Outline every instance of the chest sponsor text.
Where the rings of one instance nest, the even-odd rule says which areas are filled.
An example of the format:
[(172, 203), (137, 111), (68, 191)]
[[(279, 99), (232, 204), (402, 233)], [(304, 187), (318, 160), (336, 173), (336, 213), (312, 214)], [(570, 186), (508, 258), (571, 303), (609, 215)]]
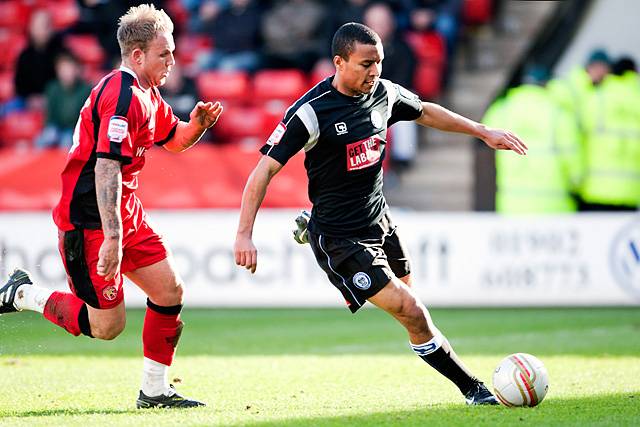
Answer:
[(378, 163), (381, 157), (381, 140), (377, 135), (369, 138), (346, 145), (347, 171), (352, 171), (366, 168), (375, 164)]

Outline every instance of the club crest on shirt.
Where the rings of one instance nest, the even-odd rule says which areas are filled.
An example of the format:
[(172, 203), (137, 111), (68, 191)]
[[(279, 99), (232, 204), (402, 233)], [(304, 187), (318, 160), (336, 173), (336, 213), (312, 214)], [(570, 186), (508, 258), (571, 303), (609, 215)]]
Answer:
[(377, 135), (366, 139), (349, 144), (346, 147), (347, 171), (352, 171), (366, 168), (375, 164), (378, 163), (381, 157), (381, 140)]
[(107, 134), (109, 141), (114, 142), (122, 142), (126, 138), (128, 131), (128, 122), (126, 117), (118, 116), (112, 116), (109, 122)]
[(378, 129), (382, 128), (383, 124), (383, 120), (382, 116), (380, 112), (376, 110), (372, 110), (370, 117), (372, 125), (374, 126), (374, 128)]
[(267, 141), (267, 144), (273, 146), (278, 144), (284, 135), (287, 129), (285, 124), (281, 122), (278, 125), (274, 130), (270, 136)]
[(116, 286), (111, 285), (103, 289), (103, 296), (106, 300), (111, 301), (115, 300), (117, 296), (117, 290)]
[(370, 288), (371, 284), (371, 279), (368, 274), (367, 274), (363, 272), (359, 272), (354, 275), (352, 280), (354, 285), (358, 288), (362, 290), (366, 290)]

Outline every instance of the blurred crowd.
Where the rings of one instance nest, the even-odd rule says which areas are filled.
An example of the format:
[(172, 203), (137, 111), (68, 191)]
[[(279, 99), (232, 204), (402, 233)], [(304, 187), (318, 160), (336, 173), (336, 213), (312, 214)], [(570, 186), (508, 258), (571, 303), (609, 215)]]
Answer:
[[(221, 99), (228, 107), (225, 119), (230, 126), (221, 126), (209, 137), (217, 142), (235, 142), (248, 139), (258, 140), (267, 135), (289, 104), (316, 83), (334, 72), (330, 56), (331, 36), (339, 26), (348, 21), (364, 22), (380, 34), (386, 49), (383, 76), (419, 93), (425, 100), (438, 97), (445, 81), (447, 62), (455, 50), (463, 20), (472, 23), (489, 21), (492, 0), (392, 0), (384, 1), (350, 0), (166, 0), (152, 2), (168, 12), (175, 24), (176, 64), (167, 83), (162, 89), (163, 95), (179, 117), (185, 120), (197, 99)], [(0, 47), (6, 55), (0, 62), (0, 147), (69, 147), (78, 113), (91, 88), (108, 71), (119, 66), (120, 54), (115, 34), (119, 17), (131, 6), (141, 2), (124, 0), (8, 0), (0, 3)], [(415, 130), (405, 129), (401, 141), (408, 141), (403, 149), (400, 142), (394, 152), (400, 164), (414, 154), (416, 142)]]
[(484, 118), (485, 124), (509, 128), (516, 132), (530, 147), (527, 158), (517, 158), (503, 151), (496, 154), (496, 211), (504, 213), (567, 213), (579, 211), (634, 211), (640, 207), (640, 80), (635, 60), (627, 56), (612, 58), (604, 49), (595, 49), (581, 66), (577, 66), (567, 74), (550, 79), (549, 70), (532, 63), (525, 68), (523, 84), (508, 91), (491, 105)]
[[(207, 137), (215, 143), (261, 144), (290, 104), (318, 81), (334, 73), (330, 52), (331, 35), (346, 21), (362, 22), (374, 29), (384, 42), (385, 56), (382, 76), (417, 92), (424, 100), (437, 98), (448, 80), (449, 66), (464, 27), (488, 23), (497, 4), (490, 0), (169, 0), (152, 2), (167, 11), (174, 21), (177, 63), (161, 93), (183, 121), (198, 99), (221, 100), (227, 107), (224, 118)], [(640, 82), (633, 57), (614, 58), (599, 48), (569, 74), (551, 79), (548, 70), (533, 63), (525, 68), (523, 84), (509, 90), (486, 111), (485, 123), (515, 130), (527, 143), (531, 150), (525, 160), (500, 151), (496, 159), (497, 182), (496, 209), (504, 213), (573, 212), (577, 210), (637, 209), (640, 202)], [(0, 147), (69, 148), (78, 115), (93, 85), (110, 70), (119, 66), (120, 54), (115, 34), (119, 16), (138, 1), (116, 0), (7, 0), (0, 3)], [(392, 127), (390, 151), (393, 164), (402, 169), (415, 155), (418, 136), (413, 122)]]

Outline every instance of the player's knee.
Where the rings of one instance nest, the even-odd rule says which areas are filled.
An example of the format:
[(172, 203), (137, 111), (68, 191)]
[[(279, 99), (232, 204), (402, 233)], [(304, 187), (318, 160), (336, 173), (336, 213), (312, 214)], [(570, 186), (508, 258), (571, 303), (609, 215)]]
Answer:
[(105, 340), (112, 340), (119, 336), (124, 329), (127, 321), (123, 318), (103, 323), (95, 324), (91, 324), (91, 332), (94, 338)]
[(419, 301), (414, 298), (408, 298), (402, 302), (401, 315), (406, 319), (405, 324), (407, 328), (413, 331), (424, 331), (429, 326), (423, 305)]
[(160, 306), (164, 306), (168, 307), (170, 306), (181, 305), (183, 301), (184, 288), (181, 282), (176, 282), (175, 285), (170, 286), (165, 289), (161, 294), (155, 295), (151, 298), (154, 303)]

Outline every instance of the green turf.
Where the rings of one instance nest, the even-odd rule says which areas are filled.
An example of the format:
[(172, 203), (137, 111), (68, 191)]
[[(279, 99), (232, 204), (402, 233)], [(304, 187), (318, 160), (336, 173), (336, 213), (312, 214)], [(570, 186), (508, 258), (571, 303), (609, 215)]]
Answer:
[(542, 309), (432, 310), (432, 316), (470, 368), (488, 383), (494, 366), (507, 354), (520, 351), (535, 354), (547, 365), (551, 382), (549, 394), (540, 407), (515, 409), (500, 407), (466, 408), (455, 388), (429, 368), (409, 350), (403, 329), (379, 310), (365, 310), (354, 317), (344, 310), (189, 310), (184, 313), (185, 327), (178, 356), (171, 373), (181, 391), (210, 403), (207, 408), (184, 411), (137, 411), (133, 408), (140, 376), (142, 311), (129, 311), (126, 331), (113, 342), (105, 342), (73, 337), (31, 313), (0, 316), (0, 388), (5, 396), (0, 401), (0, 425), (182, 425), (376, 425), (638, 425), (640, 421), (640, 310), (635, 308), (619, 309)]

